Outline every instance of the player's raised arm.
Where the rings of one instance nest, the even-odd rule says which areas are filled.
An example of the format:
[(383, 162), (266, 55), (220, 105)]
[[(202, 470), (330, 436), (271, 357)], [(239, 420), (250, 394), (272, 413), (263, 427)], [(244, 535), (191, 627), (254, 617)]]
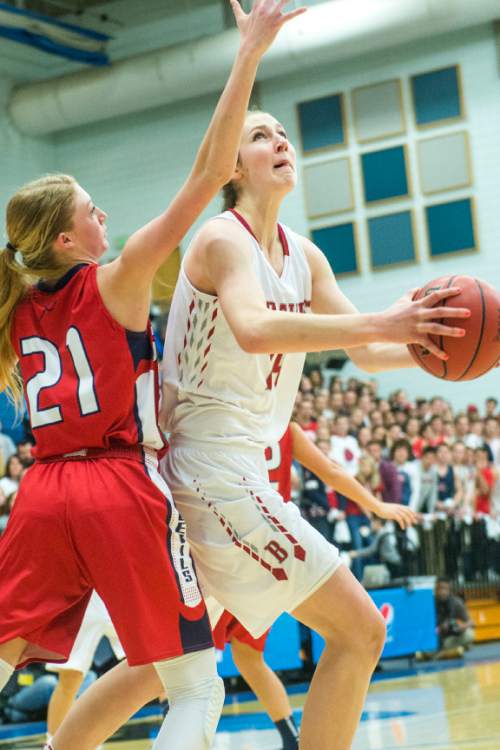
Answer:
[(282, 26), (305, 11), (303, 7), (287, 13), (283, 10), (287, 0), (257, 0), (248, 14), (243, 11), (238, 0), (230, 0), (240, 35), (240, 45), (227, 83), (218, 103), (187, 180), (166, 210), (131, 236), (119, 258), (105, 272), (115, 285), (120, 285), (122, 294), (136, 295), (138, 291), (148, 286), (157, 269), (178, 245), (183, 236), (225, 183), (230, 179), (236, 165), (239, 141), (251, 93), (260, 59), (271, 44)]
[(373, 513), (382, 518), (396, 521), (402, 528), (406, 528), (416, 521), (415, 513), (406, 506), (394, 503), (385, 503), (378, 500), (355, 479), (346, 472), (341, 466), (327, 458), (306, 436), (296, 423), (292, 422), (291, 426), (293, 447), (292, 452), (295, 459), (317, 476), (326, 484), (352, 500), (364, 510)]

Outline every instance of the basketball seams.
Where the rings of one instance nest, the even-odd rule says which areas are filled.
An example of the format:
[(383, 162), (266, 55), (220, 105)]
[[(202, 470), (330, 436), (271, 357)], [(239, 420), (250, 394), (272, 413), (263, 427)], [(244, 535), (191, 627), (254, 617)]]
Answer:
[(484, 332), (486, 313), (486, 305), (484, 293), (480, 283), (476, 278), (474, 280), (479, 291), (481, 302), (481, 309), (482, 313), (480, 330), (479, 333), (479, 337), (472, 357), (468, 365), (465, 370), (459, 377), (453, 379), (457, 381), (463, 380), (465, 376), (471, 368), (479, 352), (481, 345)]
[(433, 371), (428, 369), (425, 362), (419, 352), (417, 347), (421, 347), (420, 346), (419, 344), (412, 344), (408, 346), (410, 348), (420, 364), (423, 370), (427, 372), (428, 374), (435, 375)]
[[(447, 379), (448, 373), (448, 365), (447, 361), (443, 361), (443, 373), (442, 377)], [(451, 287), (456, 276), (450, 276), (447, 286), (448, 290)], [(440, 347), (442, 351), (444, 348), (444, 336), (440, 335)], [(442, 300), (442, 306), (446, 307), (447, 305), (448, 299), (444, 299), (446, 300)], [(442, 323), (442, 318), (441, 321)]]

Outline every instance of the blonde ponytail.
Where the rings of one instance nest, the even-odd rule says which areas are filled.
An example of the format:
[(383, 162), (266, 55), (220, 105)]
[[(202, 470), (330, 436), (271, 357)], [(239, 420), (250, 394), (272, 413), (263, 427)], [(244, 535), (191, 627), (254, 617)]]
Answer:
[(17, 356), (11, 340), (11, 325), (15, 309), (33, 284), (42, 279), (49, 281), (57, 279), (69, 269), (72, 263), (66, 263), (53, 251), (53, 244), (59, 234), (72, 228), (75, 203), (75, 190), (76, 182), (72, 176), (58, 174), (46, 176), (23, 186), (9, 201), (6, 213), (7, 232), (9, 240), (5, 248), (0, 249), (0, 391), (5, 390), (18, 407), (22, 400), (22, 383), (16, 367)]
[(16, 268), (17, 264), (14, 252), (8, 247), (0, 251), (0, 390), (7, 390), (16, 404), (20, 404), (22, 393), (21, 382), (16, 367), (16, 355), (11, 340), (11, 325), (12, 313), (18, 302), (24, 297), (29, 285), (23, 273), (19, 273)]

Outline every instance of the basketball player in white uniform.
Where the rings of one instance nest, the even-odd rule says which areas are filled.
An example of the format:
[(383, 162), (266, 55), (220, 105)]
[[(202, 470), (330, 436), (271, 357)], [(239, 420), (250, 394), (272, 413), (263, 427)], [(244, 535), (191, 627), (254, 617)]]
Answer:
[[(240, 146), (239, 159), (231, 187), (233, 208), (208, 222), (196, 236), (184, 257), (169, 316), (163, 369), (164, 397), (161, 417), (171, 445), (162, 470), (185, 522), (200, 582), (215, 621), (222, 607), (229, 611), (257, 638), (286, 610), (323, 635), (327, 644), (312, 684), (302, 723), (301, 748), (349, 750), (357, 726), (369, 680), (385, 641), (384, 620), (362, 587), (340, 561), (338, 550), (302, 519), (295, 505), (285, 504), (269, 483), (263, 449), (280, 439), (290, 418), (304, 362), (304, 351), (352, 347), (353, 359), (371, 370), (414, 366), (404, 344), (416, 340), (443, 356), (427, 334), (460, 335), (460, 331), (434, 323), (444, 309), (430, 307), (449, 295), (441, 291), (415, 304), (408, 296), (382, 314), (360, 315), (339, 291), (330, 268), (320, 251), (310, 241), (276, 222), (280, 203), (295, 183), (295, 155), (281, 124), (267, 113), (251, 112), (247, 117)], [(457, 310), (457, 317), (465, 317), (469, 311)]]

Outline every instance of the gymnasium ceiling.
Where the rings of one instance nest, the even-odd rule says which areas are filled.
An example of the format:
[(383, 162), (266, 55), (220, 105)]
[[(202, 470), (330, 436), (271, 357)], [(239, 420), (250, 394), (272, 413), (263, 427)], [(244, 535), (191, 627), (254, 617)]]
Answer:
[[(111, 61), (122, 59), (145, 52), (208, 35), (217, 34), (232, 24), (232, 15), (228, 0), (149, 0), (142, 2), (130, 0), (2, 0), (5, 4), (43, 14), (50, 17), (110, 35), (112, 39), (107, 47)], [(41, 80), (84, 69), (88, 66), (73, 62), (0, 37), (0, 76), (18, 84)], [(318, 4), (323, 0), (291, 0), (289, 8)], [(242, 0), (243, 5), (247, 10), (252, 0)]]

